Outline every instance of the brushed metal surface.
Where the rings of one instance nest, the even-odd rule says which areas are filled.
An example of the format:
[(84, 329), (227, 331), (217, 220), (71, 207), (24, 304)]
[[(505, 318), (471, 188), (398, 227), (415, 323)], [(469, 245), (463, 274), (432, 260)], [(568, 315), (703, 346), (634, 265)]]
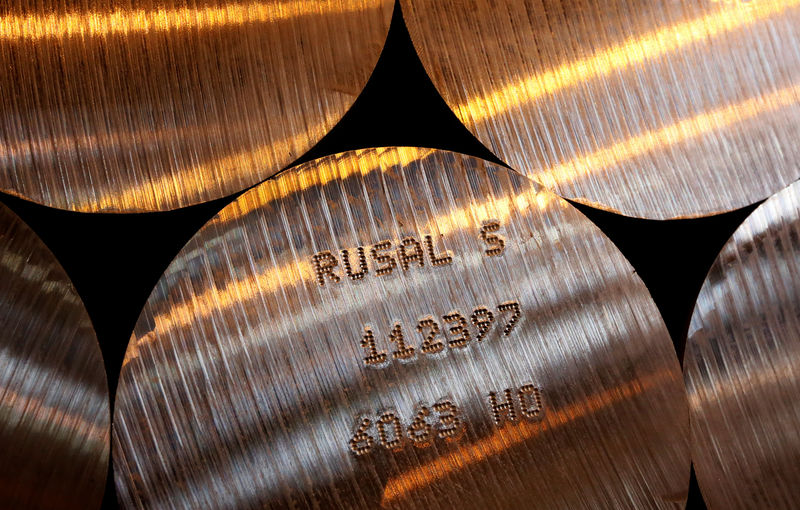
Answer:
[(0, 189), (52, 207), (85, 211), (141, 211), (173, 209), (229, 195), (271, 176), (311, 148), (341, 118), (363, 88), (379, 56), (388, 28), (393, 4), (392, 0), (238, 1), (212, 0), (119, 1), (47, 1), (13, 0), (0, 6), (0, 185)]
[(699, 296), (689, 332), (684, 367), (692, 421), (692, 451), (699, 485), (710, 509), (740, 509), (751, 508), (794, 509), (800, 507), (800, 329), (800, 183), (795, 183), (771, 198), (753, 212), (727, 243), (712, 268)]
[(800, 177), (800, 38), (800, 0), (597, 0), (510, 0), (500, 3), (490, 0), (401, 0), (404, 16), (421, 59), (438, 90), (465, 125), (505, 162), (565, 197), (632, 216), (659, 219), (705, 215), (738, 208), (765, 198)]
[(99, 508), (105, 487), (109, 456), (110, 416), (108, 387), (101, 353), (88, 315), (77, 293), (59, 263), (32, 230), (4, 205), (0, 205), (0, 508), (17, 509), (83, 509)]
[(518, 173), (468, 156), (431, 150), (390, 147), (334, 155), (293, 168), (243, 195), (210, 221), (173, 261), (148, 301), (132, 335), (121, 374), (114, 418), (113, 448), (116, 486), (124, 508), (378, 508), (682, 508), (689, 482), (688, 410), (680, 369), (669, 335), (647, 290), (615, 246), (577, 210)]

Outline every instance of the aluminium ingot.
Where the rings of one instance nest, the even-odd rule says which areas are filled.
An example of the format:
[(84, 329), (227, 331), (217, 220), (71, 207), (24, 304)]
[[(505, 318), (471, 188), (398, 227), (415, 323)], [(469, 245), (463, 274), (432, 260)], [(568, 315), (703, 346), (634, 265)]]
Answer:
[(109, 456), (110, 417), (108, 388), (101, 352), (90, 320), (81, 300), (64, 271), (37, 235), (4, 205), (0, 205), (0, 508), (17, 509), (69, 509), (82, 510), (100, 507), (105, 487)]
[(655, 219), (700, 216), (731, 210), (760, 201), (800, 177), (800, 4), (800, 0), (608, 0), (604, 1), (524, 0), (401, 0), (404, 17), (421, 59), (438, 90), (462, 122), (502, 160), (562, 196), (627, 215)]
[(728, 241), (713, 266), (699, 296), (689, 331), (684, 368), (691, 413), (692, 451), (699, 486), (710, 509), (743, 509), (748, 508), (793, 509), (800, 507), (800, 329), (800, 183), (795, 183), (766, 201), (751, 214)]
[(365, 85), (382, 49), (394, 4), (391, 0), (235, 1), (208, 0), (122, 1), (46, 1), (14, 0), (0, 7), (0, 165), (0, 190), (50, 206), (83, 211), (131, 212), (173, 209), (230, 195), (271, 176), (310, 149), (340, 120)]
[(689, 485), (688, 411), (680, 367), (665, 326), (643, 283), (612, 243), (578, 210), (517, 173), (472, 157), (425, 149), (387, 148), (334, 155), (294, 168), (244, 194), (208, 223), (174, 260), (153, 292), (135, 328), (122, 369), (116, 403), (113, 444), (116, 486), (124, 508), (378, 508), (682, 508)]

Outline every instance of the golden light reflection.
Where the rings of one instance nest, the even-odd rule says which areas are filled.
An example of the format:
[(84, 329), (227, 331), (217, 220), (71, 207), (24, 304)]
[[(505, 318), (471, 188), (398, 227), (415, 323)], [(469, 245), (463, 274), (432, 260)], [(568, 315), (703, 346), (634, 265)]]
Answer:
[[(753, 2), (732, 6), (697, 19), (661, 29), (610, 48), (588, 58), (573, 62), (470, 101), (455, 108), (460, 118), (470, 118), (477, 121), (492, 117), (518, 103), (520, 97), (532, 100), (589, 79), (610, 74), (615, 70), (651, 59), (701, 40), (732, 31), (779, 14), (790, 8), (800, 6), (800, 0), (782, 0), (771, 2)], [(543, 168), (533, 177), (549, 188), (628, 159), (636, 157), (656, 148), (669, 146), (757, 116), (761, 114), (800, 102), (800, 86), (791, 86), (770, 94), (753, 98), (685, 119), (655, 131), (649, 131), (563, 163), (550, 169)], [(299, 143), (308, 138), (308, 133), (270, 143), (253, 150), (235, 154), (212, 162), (194, 166), (148, 181), (146, 193), (143, 186), (132, 187), (115, 194), (101, 197), (97, 204), (87, 208), (104, 210), (124, 208), (134, 210), (142, 209), (142, 204), (154, 201), (156, 208), (170, 202), (173, 195), (198, 196), (209, 187), (209, 176), (241, 173), (243, 168), (259, 168), (274, 160), (274, 154), (295, 153)], [(324, 123), (308, 128), (315, 138), (321, 137), (327, 131)]]
[(665, 27), (630, 39), (586, 58), (567, 63), (559, 67), (506, 86), (482, 96), (478, 96), (463, 104), (456, 105), (455, 109), (459, 118), (476, 122), (493, 118), (519, 104), (521, 100), (528, 102), (591, 79), (609, 75), (615, 71), (633, 66), (688, 46), (723, 34), (732, 32), (783, 13), (789, 9), (800, 6), (800, 0), (770, 0), (763, 1), (740, 2), (722, 7), (717, 11), (692, 20)]
[(531, 176), (545, 186), (551, 188), (585, 175), (642, 155), (655, 149), (671, 146), (681, 142), (707, 134), (730, 125), (743, 122), (763, 114), (796, 104), (800, 104), (800, 85), (795, 85), (777, 91), (771, 94), (748, 99), (742, 102), (685, 119), (656, 131), (649, 131), (601, 149), (593, 153), (570, 160), (560, 165), (537, 172)]
[[(77, 203), (77, 209), (85, 212), (102, 211), (120, 211), (160, 210), (176, 203), (175, 197), (179, 197), (189, 202), (206, 199), (205, 193), (217, 187), (223, 187), (230, 179), (222, 177), (238, 175), (242, 180), (241, 186), (233, 186), (229, 189), (222, 189), (223, 194), (229, 194), (240, 190), (253, 181), (252, 176), (256, 171), (263, 171), (263, 178), (269, 178), (280, 168), (274, 168), (283, 154), (298, 154), (309, 139), (318, 140), (325, 134), (330, 124), (324, 122), (304, 127), (306, 131), (298, 135), (272, 141), (255, 148), (199, 164), (182, 168), (148, 178), (145, 182), (103, 194), (91, 201)], [(192, 132), (198, 128), (192, 128)]]
[[(399, 167), (404, 168), (416, 161), (425, 159), (436, 150), (421, 148), (397, 147), (393, 148), (359, 150), (348, 153), (344, 157), (356, 164), (348, 166), (340, 164), (318, 165), (312, 170), (308, 170), (298, 173), (291, 170), (261, 184), (221, 211), (218, 217), (220, 222), (228, 222), (242, 217), (254, 210), (263, 207), (267, 204), (314, 187), (323, 186), (335, 180), (345, 180), (356, 175), (364, 176), (375, 171), (385, 172)], [(471, 219), (475, 218), (479, 220), (508, 218), (512, 210), (524, 211), (530, 205), (527, 194), (520, 194), (513, 198), (505, 197), (488, 202), (478, 203), (451, 213), (434, 217), (428, 223), (428, 229), (436, 230), (443, 235), (472, 225)], [(534, 203), (540, 209), (546, 209), (556, 197), (550, 192), (540, 191), (535, 194)], [(490, 209), (495, 209), (498, 213), (493, 217)]]
[[(345, 157), (349, 165), (337, 164), (318, 165), (311, 170), (296, 172), (291, 171), (259, 186), (222, 210), (217, 221), (226, 222), (238, 219), (251, 212), (290, 195), (337, 180), (343, 180), (354, 175), (366, 175), (375, 171), (385, 172), (399, 167), (403, 168), (434, 151), (430, 149), (402, 148), (379, 150), (364, 150)], [(309, 260), (302, 259), (278, 266), (236, 281), (230, 281), (221, 288), (211, 288), (192, 296), (182, 303), (172, 303), (168, 312), (154, 317), (155, 330), (161, 336), (176, 328), (188, 327), (210, 317), (214, 312), (241, 305), (260, 296), (277, 292), (283, 289), (315, 281), (315, 273)], [(538, 191), (531, 187), (527, 193), (472, 204), (431, 217), (424, 228), (428, 231), (446, 235), (479, 225), (482, 220), (494, 219), (504, 222), (515, 213), (525, 213), (531, 206), (544, 210), (552, 205), (554, 200), (566, 207), (566, 203), (545, 191)], [(157, 340), (156, 336), (152, 334), (131, 342), (125, 363), (137, 357), (139, 347)]]
[(197, 8), (184, 7), (172, 8), (116, 10), (109, 12), (84, 12), (19, 15), (10, 14), (0, 17), (0, 39), (13, 40), (36, 40), (48, 38), (87, 37), (100, 37), (137, 32), (167, 31), (193, 29), (200, 30), (220, 27), (289, 20), (304, 16), (354, 13), (387, 5), (386, 0), (306, 1), (297, 1), (235, 3)]
[[(298, 135), (272, 141), (252, 149), (196, 165), (185, 167), (147, 179), (145, 183), (135, 185), (99, 196), (95, 201), (79, 203), (79, 210), (91, 211), (100, 210), (127, 210), (131, 211), (155, 209), (161, 209), (176, 202), (174, 197), (180, 197), (191, 202), (198, 198), (203, 198), (204, 193), (217, 186), (222, 187), (229, 179), (221, 177), (239, 175), (244, 182), (252, 181), (251, 175), (257, 170), (264, 170), (264, 179), (269, 177), (280, 168), (274, 168), (275, 162), (281, 159), (275, 155), (297, 154), (309, 139), (320, 139), (328, 127), (328, 123), (319, 123), (306, 127), (306, 131)], [(244, 184), (237, 189), (223, 190), (232, 193), (247, 186)]]
[[(544, 420), (534, 422), (524, 421), (498, 429), (494, 433), (471, 444), (466, 444), (452, 452), (425, 463), (390, 480), (384, 490), (382, 506), (442, 479), (457, 473), (472, 465), (481, 463), (487, 458), (501, 454), (548, 430), (558, 428), (627, 400), (674, 379), (674, 374), (669, 371), (662, 371), (637, 381), (630, 381), (618, 386), (589, 396), (578, 402), (556, 410), (547, 409)], [(509, 429), (513, 426), (513, 434)]]
[[(250, 176), (257, 170), (263, 172), (263, 178), (269, 178), (278, 170), (275, 166), (281, 155), (296, 154), (304, 150), (308, 140), (320, 139), (335, 120), (305, 126), (306, 131), (295, 136), (291, 136), (213, 160), (150, 176), (142, 182), (125, 187), (117, 187), (111, 192), (101, 194), (93, 199), (80, 201), (74, 204), (76, 210), (84, 212), (162, 210), (175, 205), (177, 196), (187, 202), (193, 202), (198, 199), (205, 200), (204, 194), (216, 186), (221, 188), (228, 179), (222, 176), (241, 176), (243, 184), (231, 187), (227, 194), (240, 190), (253, 180)], [(199, 139), (206, 131), (220, 128), (216, 126), (203, 128), (196, 126), (155, 130), (139, 130), (112, 141), (111, 136), (86, 135), (74, 138), (64, 137), (49, 140), (44, 149), (40, 146), (33, 148), (37, 153), (47, 155), (54, 153), (74, 153), (79, 139), (82, 146), (103, 146), (120, 150), (132, 150), (139, 146), (167, 143), (170, 138)], [(18, 144), (0, 147), (0, 161), (9, 163), (17, 159), (27, 159), (32, 149)], [(27, 198), (11, 190), (5, 190), (5, 192)]]
[[(329, 164), (315, 165), (313, 169), (299, 172), (290, 170), (258, 186), (221, 211), (218, 217), (219, 221), (226, 222), (241, 218), (254, 210), (262, 207), (269, 203), (312, 188), (323, 186), (335, 180), (344, 180), (356, 175), (366, 175), (375, 171), (384, 172), (398, 166), (405, 167), (415, 161), (426, 157), (433, 152), (433, 149), (398, 147), (382, 149), (366, 149), (354, 151), (343, 156), (351, 164), (347, 165), (334, 163)], [(330, 156), (328, 160), (338, 158), (338, 156)]]
[[(297, 153), (297, 148), (307, 139), (319, 139), (325, 134), (326, 124), (321, 123), (307, 127), (307, 131), (301, 135), (274, 141), (251, 150), (240, 152), (206, 163), (185, 168), (147, 180), (147, 188), (142, 185), (133, 186), (99, 198), (96, 203), (82, 204), (86, 210), (139, 210), (152, 202), (158, 208), (173, 202), (172, 196), (196, 197), (209, 189), (210, 176), (243, 174), (242, 168), (269, 169), (269, 165), (276, 160), (275, 155)], [(412, 161), (430, 153), (431, 149), (416, 149), (400, 147), (380, 150), (380, 160), (374, 160), (368, 165), (346, 168), (340, 165), (331, 169), (321, 168), (318, 176), (307, 175), (302, 182), (289, 176), (280, 180), (266, 181), (223, 210), (219, 216), (219, 221), (229, 221), (242, 216), (272, 200), (276, 200), (314, 186), (322, 185), (335, 179), (344, 179), (359, 172), (363, 175), (383, 166), (398, 165), (408, 165)], [(366, 156), (377, 149), (355, 151), (356, 155)], [(360, 157), (360, 161), (367, 161), (367, 157)], [(272, 177), (267, 170), (265, 178)]]

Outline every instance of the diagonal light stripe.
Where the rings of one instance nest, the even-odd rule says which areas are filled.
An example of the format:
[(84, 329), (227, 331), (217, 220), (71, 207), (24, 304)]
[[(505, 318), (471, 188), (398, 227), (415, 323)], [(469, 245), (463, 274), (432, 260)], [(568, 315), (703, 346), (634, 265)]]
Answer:
[(737, 3), (726, 6), (721, 10), (684, 22), (669, 26), (631, 38), (620, 44), (612, 46), (591, 56), (568, 63), (556, 68), (476, 97), (463, 104), (454, 106), (459, 118), (475, 122), (490, 119), (518, 104), (522, 100), (529, 102), (588, 80), (608, 75), (617, 70), (630, 67), (705, 40), (738, 30), (779, 15), (792, 8), (800, 6), (800, 0), (755, 0), (748, 3)]
[(386, 5), (386, 0), (310, 1), (297, 0), (285, 2), (265, 2), (231, 3), (216, 7), (118, 10), (110, 12), (61, 13), (21, 15), (8, 15), (0, 17), (0, 40), (36, 40), (48, 38), (83, 37), (100, 37), (137, 32), (184, 30), (190, 28), (199, 30), (220, 27), (289, 20), (304, 16), (354, 13)]
[(471, 465), (481, 463), (486, 459), (500, 454), (523, 443), (549, 429), (555, 429), (608, 408), (620, 402), (628, 400), (647, 391), (672, 381), (675, 376), (671, 371), (655, 373), (641, 380), (630, 381), (604, 391), (588, 396), (583, 400), (556, 410), (546, 410), (546, 419), (534, 422), (521, 421), (512, 426), (517, 430), (510, 434), (503, 430), (498, 430), (494, 433), (471, 444), (465, 445), (457, 450), (412, 469), (390, 480), (384, 490), (382, 506), (406, 496), (414, 491), (461, 471)]
[(762, 114), (800, 103), (800, 85), (793, 85), (764, 96), (760, 96), (681, 120), (656, 131), (648, 131), (603, 148), (590, 154), (578, 157), (551, 168), (543, 168), (532, 177), (546, 187), (551, 188), (590, 173), (645, 154), (655, 149), (666, 147), (707, 134), (725, 127), (752, 119)]

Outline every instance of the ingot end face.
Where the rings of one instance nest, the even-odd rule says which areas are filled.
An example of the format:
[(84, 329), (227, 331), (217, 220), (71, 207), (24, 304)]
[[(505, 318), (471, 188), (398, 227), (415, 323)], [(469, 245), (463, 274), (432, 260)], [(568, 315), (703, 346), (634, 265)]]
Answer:
[(174, 209), (234, 194), (274, 174), (310, 149), (335, 125), (359, 95), (380, 55), (389, 25), (393, 4), (391, 0), (258, 1), (239, 3), (212, 0), (122, 3), (114, 0), (101, 4), (69, 1), (43, 7), (40, 2), (17, 2), (0, 12), (0, 91), (0, 190), (50, 206), (81, 211), (133, 212)]
[(631, 0), (588, 2), (514, 0), (497, 9), (493, 1), (401, 0), (405, 20), (421, 59), (438, 90), (465, 125), (502, 160), (562, 196), (589, 204), (596, 203), (629, 216), (662, 219), (708, 215), (740, 208), (764, 199), (800, 177), (800, 66), (800, 0), (638, 2)]
[(0, 205), (0, 353), (0, 502), (1, 508), (60, 509), (84, 509), (99, 508), (104, 493), (109, 457), (110, 418), (108, 389), (102, 356), (88, 315), (76, 291), (52, 254), (35, 234), (5, 206)]
[(800, 184), (795, 183), (768, 200), (754, 211), (728, 241), (711, 270), (699, 296), (689, 332), (684, 367), (691, 414), (693, 458), (700, 488), (710, 509), (778, 508), (787, 509), (800, 507), (800, 432), (800, 406), (796, 397), (800, 392), (800, 231)]
[(153, 292), (135, 328), (120, 376), (113, 443), (116, 484), (124, 508), (160, 507), (521, 508), (535, 502), (544, 508), (674, 508), (684, 500), (689, 481), (688, 412), (679, 364), (667, 331), (645, 287), (610, 241), (577, 210), (519, 174), (475, 158), (433, 150), (389, 148), (338, 154), (296, 167), (242, 195), (202, 229), (173, 262)]

